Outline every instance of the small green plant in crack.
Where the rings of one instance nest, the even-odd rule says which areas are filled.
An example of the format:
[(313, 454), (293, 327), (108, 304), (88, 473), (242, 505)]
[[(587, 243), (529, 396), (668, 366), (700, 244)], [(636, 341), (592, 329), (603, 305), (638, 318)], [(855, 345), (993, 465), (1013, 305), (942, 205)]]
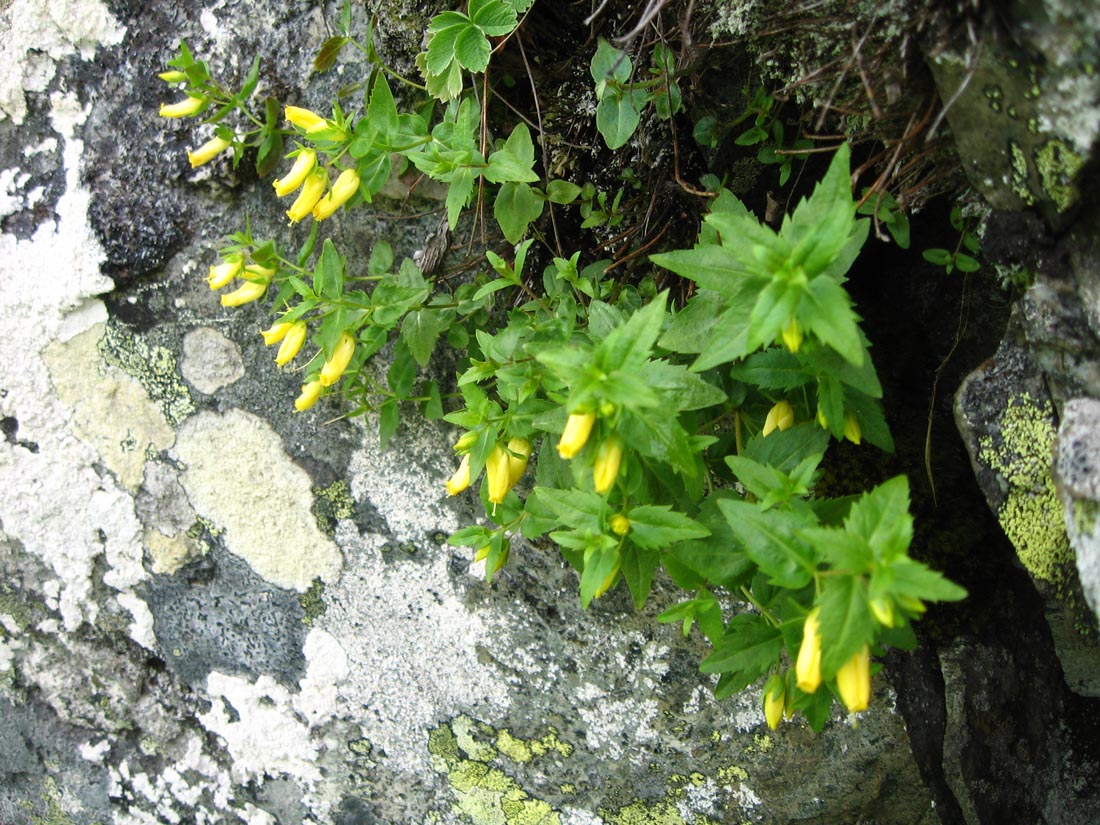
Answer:
[(925, 260), (937, 266), (943, 267), (946, 273), (950, 274), (957, 268), (960, 272), (968, 273), (977, 271), (982, 267), (977, 258), (981, 244), (974, 232), (973, 220), (964, 218), (960, 207), (956, 206), (951, 209), (949, 217), (951, 227), (958, 233), (958, 239), (953, 249), (931, 248), (923, 250), (922, 255)]

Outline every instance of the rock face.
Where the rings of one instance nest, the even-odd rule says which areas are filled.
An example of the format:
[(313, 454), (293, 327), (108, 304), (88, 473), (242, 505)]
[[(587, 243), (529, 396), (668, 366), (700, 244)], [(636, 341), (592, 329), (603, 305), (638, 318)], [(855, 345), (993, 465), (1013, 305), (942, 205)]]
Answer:
[[(164, 89), (155, 77), (182, 37), (209, 62), (239, 77), (256, 50), (265, 56), (264, 82), (287, 101), (311, 105), (350, 81), (346, 75), (309, 79), (310, 57), (329, 34), (325, 4), (294, 0), (191, 2), (1, 1), (0, 152), (0, 432), (0, 790), (1, 823), (423, 823), (491, 825), (682, 825), (701, 823), (1001, 823), (1018, 799), (989, 792), (990, 778), (1041, 776), (1025, 808), (1050, 822), (1095, 822), (1096, 795), (1049, 792), (1066, 775), (1089, 784), (1087, 753), (1074, 765), (1058, 754), (1067, 741), (1013, 726), (996, 736), (997, 754), (976, 754), (983, 729), (1028, 691), (1049, 692), (1051, 666), (1015, 685), (998, 679), (1015, 661), (989, 646), (943, 645), (940, 664), (887, 669), (899, 690), (877, 676), (875, 703), (856, 725), (837, 716), (819, 736), (797, 722), (767, 731), (754, 689), (717, 703), (697, 669), (698, 643), (653, 620), (667, 598), (638, 615), (621, 591), (582, 612), (573, 574), (550, 548), (520, 546), (490, 587), (468, 549), (447, 546), (445, 535), (476, 518), (468, 503), (444, 497), (452, 433), (432, 423), (408, 427), (380, 451), (373, 421), (338, 420), (335, 406), (293, 414), (298, 376), (276, 370), (257, 333), (268, 321), (261, 307), (226, 312), (203, 282), (214, 248), (250, 214), (254, 234), (300, 242), (302, 230), (285, 227), (268, 185), (220, 163), (192, 173), (183, 150), (199, 137), (191, 127), (156, 119)], [(1067, 405), (1059, 438), (1060, 495), (1070, 504), (1079, 549), (1094, 539), (1091, 407)], [(394, 200), (378, 214), (335, 219), (352, 240), (386, 239), (409, 255), (435, 231), (438, 216), (391, 220), (403, 207)], [(396, 13), (379, 15), (379, 42), (407, 72), (429, 15), (450, 4), (395, 2)], [(942, 722), (954, 738), (910, 744), (901, 710)], [(1038, 768), (1010, 774), (986, 769), (1018, 744)], [(1095, 607), (1096, 556), (1077, 550), (1087, 595)], [(1030, 721), (1056, 728), (1067, 715), (1060, 698)]]

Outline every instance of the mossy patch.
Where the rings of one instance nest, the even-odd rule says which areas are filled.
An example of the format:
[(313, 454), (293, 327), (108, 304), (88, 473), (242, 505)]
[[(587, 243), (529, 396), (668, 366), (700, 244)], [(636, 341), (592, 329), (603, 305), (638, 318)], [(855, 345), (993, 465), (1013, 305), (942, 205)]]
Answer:
[(117, 323), (108, 323), (99, 345), (101, 354), (107, 363), (120, 368), (138, 381), (152, 400), (159, 405), (165, 418), (170, 425), (176, 426), (196, 410), (188, 389), (180, 374), (175, 355), (166, 347), (154, 345), (135, 335), (127, 326)]
[(327, 486), (315, 486), (313, 490), (314, 498), (313, 511), (319, 529), (326, 535), (331, 537), (335, 533), (336, 522), (341, 519), (353, 518), (355, 514), (355, 501), (351, 493), (350, 486), (346, 480), (340, 479)]
[(298, 598), (303, 610), (302, 622), (308, 626), (312, 626), (313, 621), (325, 613), (327, 606), (323, 598), (324, 592), (324, 582), (319, 578), (315, 578), (309, 588), (304, 592), (300, 594)]

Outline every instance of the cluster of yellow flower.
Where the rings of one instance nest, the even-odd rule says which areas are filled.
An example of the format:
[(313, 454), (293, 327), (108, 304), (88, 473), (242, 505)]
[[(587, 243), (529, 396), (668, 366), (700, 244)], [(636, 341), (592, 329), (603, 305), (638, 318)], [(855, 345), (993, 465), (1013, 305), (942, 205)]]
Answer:
[[(488, 487), (488, 501), (494, 505), (502, 503), (506, 495), (518, 482), (526, 471), (532, 448), (528, 440), (520, 438), (512, 438), (505, 444), (499, 443), (494, 446), (485, 461), (485, 469)], [(454, 449), (462, 455), (459, 467), (446, 483), (447, 495), (456, 495), (469, 487), (471, 482), (470, 463), (470, 450), (477, 441), (477, 434), (467, 433), (454, 445)]]
[[(870, 646), (865, 643), (837, 672), (835, 678), (836, 689), (841, 700), (850, 712), (854, 713), (866, 710), (869, 705), (871, 693), (870, 660)], [(816, 693), (821, 684), (821, 646), (819, 608), (815, 608), (807, 615), (803, 629), (803, 638), (795, 664), (795, 682), (799, 690), (808, 694)], [(789, 719), (793, 714), (783, 676), (774, 673), (764, 686), (763, 708), (766, 720), (771, 729), (776, 729), (784, 715)]]
[[(327, 169), (318, 166), (316, 150), (308, 148), (298, 149), (294, 163), (287, 175), (274, 181), (273, 185), (277, 196), (283, 197), (298, 189), (298, 196), (286, 214), (292, 222), (298, 222), (311, 214), (315, 220), (322, 220), (332, 215), (358, 192), (360, 187), (360, 178), (355, 169), (343, 169), (330, 187)], [(307, 109), (287, 105), (284, 109), (285, 118), (307, 136), (326, 134), (334, 128), (327, 120)]]
[[(593, 470), (593, 479), (595, 491), (602, 494), (610, 490), (619, 474), (624, 446), (621, 437), (615, 432), (611, 432), (597, 447)], [(570, 459), (577, 455), (587, 442), (596, 421), (596, 415), (593, 411), (584, 413), (573, 413), (569, 417), (557, 447), (560, 456), (564, 459)]]
[[(761, 435), (765, 437), (775, 430), (784, 431), (795, 423), (794, 409), (788, 401), (784, 400), (775, 404), (767, 414)], [(852, 412), (845, 412), (843, 434), (846, 439), (857, 445), (861, 442), (862, 432), (858, 419)], [(819, 409), (817, 415), (817, 421), (822, 428), (828, 429), (828, 422), (823, 412)]]

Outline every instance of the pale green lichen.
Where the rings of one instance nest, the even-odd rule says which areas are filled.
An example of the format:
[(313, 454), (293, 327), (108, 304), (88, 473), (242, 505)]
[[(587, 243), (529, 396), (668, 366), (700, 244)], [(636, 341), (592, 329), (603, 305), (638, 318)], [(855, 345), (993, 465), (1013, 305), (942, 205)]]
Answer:
[(1010, 139), (1008, 143), (1010, 152), (1011, 168), (1011, 177), (1010, 186), (1013, 192), (1023, 200), (1025, 204), (1029, 206), (1034, 205), (1036, 199), (1028, 184), (1029, 174), (1026, 156), (1018, 143)]
[[(465, 716), (455, 717), (449, 725), (442, 725), (430, 731), (428, 747), (434, 769), (446, 775), (456, 798), (455, 809), (475, 825), (561, 825), (559, 813), (548, 803), (527, 793), (514, 778), (488, 763), (501, 756), (523, 762), (551, 752), (567, 756), (573, 751), (570, 745), (567, 753), (553, 729), (541, 739), (521, 740), (508, 732), (496, 732), (489, 726)], [(485, 740), (493, 740), (504, 746), (499, 750)]]
[(100, 352), (107, 363), (119, 367), (139, 382), (153, 401), (159, 405), (165, 418), (170, 425), (176, 426), (196, 410), (189, 391), (180, 374), (175, 356), (165, 347), (152, 345), (122, 324), (108, 322), (99, 345)]
[(312, 626), (314, 621), (326, 612), (327, 606), (323, 598), (324, 592), (324, 583), (319, 577), (314, 579), (309, 588), (297, 597), (303, 611), (302, 623), (308, 626)]
[(1054, 203), (1060, 213), (1065, 211), (1076, 201), (1078, 193), (1074, 182), (1077, 174), (1085, 163), (1085, 158), (1074, 152), (1062, 140), (1052, 139), (1041, 145), (1035, 152), (1035, 162), (1042, 182), (1043, 190)]
[(1036, 401), (1028, 392), (1010, 399), (1000, 422), (1000, 439), (985, 435), (979, 439), (979, 459), (1002, 479), (1006, 489), (1005, 500), (998, 510), (998, 518), (1005, 533), (1013, 544), (1020, 560), (1035, 578), (1055, 586), (1060, 592), (1075, 561), (1064, 527), (1064, 508), (1056, 489), (1051, 471), (1051, 453), (1056, 433), (1051, 405), (1048, 401)]

